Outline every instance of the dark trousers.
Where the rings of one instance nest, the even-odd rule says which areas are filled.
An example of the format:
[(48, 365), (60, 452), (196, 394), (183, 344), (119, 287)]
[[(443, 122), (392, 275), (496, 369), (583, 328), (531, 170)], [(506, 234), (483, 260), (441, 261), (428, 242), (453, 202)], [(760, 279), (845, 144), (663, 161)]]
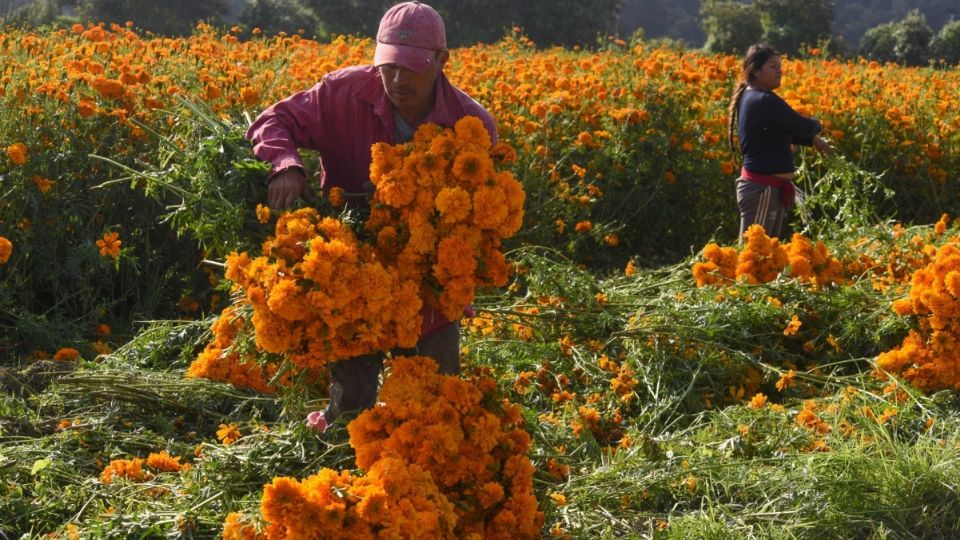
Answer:
[[(331, 369), (330, 401), (323, 414), (327, 422), (332, 422), (344, 413), (357, 412), (374, 406), (377, 400), (379, 385), (379, 376), (383, 366), (384, 353), (375, 353), (333, 362)], [(460, 373), (459, 324), (455, 322), (431, 335), (420, 339), (415, 348), (394, 350), (391, 354), (409, 356), (418, 355), (430, 357), (437, 361), (439, 374), (456, 375)]]

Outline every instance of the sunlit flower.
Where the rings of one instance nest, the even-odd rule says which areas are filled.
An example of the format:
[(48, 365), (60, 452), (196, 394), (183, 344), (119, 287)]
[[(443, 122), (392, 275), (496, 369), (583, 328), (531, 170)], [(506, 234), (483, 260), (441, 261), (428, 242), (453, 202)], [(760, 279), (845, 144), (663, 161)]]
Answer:
[(225, 445), (231, 445), (241, 438), (242, 434), (235, 423), (231, 423), (229, 424), (220, 424), (216, 434), (221, 443)]

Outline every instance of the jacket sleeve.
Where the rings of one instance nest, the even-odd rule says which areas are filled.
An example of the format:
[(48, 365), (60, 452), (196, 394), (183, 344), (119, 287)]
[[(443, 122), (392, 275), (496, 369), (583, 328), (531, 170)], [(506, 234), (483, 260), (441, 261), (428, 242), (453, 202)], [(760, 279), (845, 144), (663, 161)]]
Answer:
[(262, 112), (246, 131), (246, 136), (253, 144), (253, 152), (259, 159), (272, 163), (272, 170), (268, 180), (280, 172), (294, 167), (305, 170), (298, 149), (302, 148), (319, 150), (323, 134), (324, 107), (325, 99), (329, 92), (326, 84), (322, 81), (310, 89), (290, 96), (274, 104)]
[(783, 99), (772, 93), (766, 93), (763, 98), (768, 121), (782, 128), (791, 133), (791, 143), (811, 146), (813, 137), (821, 131), (822, 127), (819, 121), (814, 118), (804, 117), (791, 108)]

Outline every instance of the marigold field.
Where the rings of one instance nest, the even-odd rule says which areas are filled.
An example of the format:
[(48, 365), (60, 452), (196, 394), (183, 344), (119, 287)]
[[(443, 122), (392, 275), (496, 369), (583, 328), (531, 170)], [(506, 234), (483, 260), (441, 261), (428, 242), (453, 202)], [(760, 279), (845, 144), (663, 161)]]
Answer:
[[(819, 118), (838, 153), (828, 158), (798, 149), (799, 184), (807, 196), (781, 240), (754, 226), (739, 245), (726, 109), (740, 62), (735, 57), (612, 40), (596, 50), (541, 49), (517, 32), (496, 43), (454, 50), (446, 74), (495, 115), (501, 143), (492, 146), (481, 124), (469, 119), (447, 130), (427, 125), (409, 145), (374, 147), (375, 203), (367, 213), (343, 203), (341, 192), (317, 193), (289, 213), (265, 207), (267, 166), (254, 158), (243, 133), (257, 113), (274, 101), (312, 85), (326, 72), (372, 59), (371, 40), (339, 37), (330, 43), (199, 26), (190, 38), (161, 38), (124, 26), (80, 25), (58, 30), (5, 29), (0, 36), (0, 394), (0, 538), (952, 538), (960, 535), (960, 185), (960, 71), (825, 58), (815, 49), (785, 61), (782, 94), (796, 109)], [(303, 419), (326, 404), (327, 365), (340, 357), (415, 343), (423, 300), (453, 317), (468, 302), (474, 314), (461, 320), (464, 373), (440, 376), (431, 358), (390, 355), (377, 407), (338, 421), (320, 438)], [(318, 156), (304, 152), (312, 171)]]

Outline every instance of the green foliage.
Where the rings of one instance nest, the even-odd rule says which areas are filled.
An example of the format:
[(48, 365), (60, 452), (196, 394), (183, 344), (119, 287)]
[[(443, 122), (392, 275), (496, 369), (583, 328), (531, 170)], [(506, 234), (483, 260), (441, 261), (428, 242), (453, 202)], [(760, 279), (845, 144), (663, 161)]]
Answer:
[(868, 58), (882, 62), (893, 61), (910, 66), (926, 65), (931, 57), (931, 41), (933, 37), (933, 32), (927, 24), (924, 15), (917, 10), (913, 10), (902, 20), (877, 26), (867, 31), (861, 40), (861, 54)]
[(662, 38), (669, 38), (687, 43), (690, 46), (698, 46), (706, 39), (699, 20), (700, 0), (629, 0), (620, 2), (618, 19), (621, 35), (640, 31), (651, 39)]
[(896, 49), (897, 39), (896, 35), (897, 25), (893, 23), (886, 23), (867, 30), (864, 34), (860, 42), (860, 54), (865, 57), (883, 63), (896, 61)]
[(833, 0), (756, 0), (754, 4), (761, 15), (761, 22), (764, 30), (762, 38), (765, 42), (773, 44), (782, 52), (796, 53), (805, 45), (813, 46), (830, 37), (833, 20)]
[[(553, 1), (539, 0), (519, 3), (502, 0), (487, 2), (476, 0), (437, 0), (428, 3), (443, 16), (447, 30), (448, 45), (453, 47), (497, 40), (516, 25), (538, 45), (593, 45), (598, 35), (603, 36), (614, 32), (613, 23), (618, 4), (616, 0), (588, 3), (573, 0)], [(329, 33), (375, 36), (381, 16), (394, 3), (381, 0), (305, 0), (306, 4), (314, 10)]]
[(128, 21), (134, 21), (137, 27), (160, 35), (189, 35), (199, 21), (215, 19), (227, 10), (227, 0), (212, 0), (200, 2), (189, 0), (169, 0), (161, 3), (151, 0), (79, 0), (76, 13), (83, 19), (123, 24)]
[(944, 25), (938, 33), (933, 38), (931, 42), (931, 51), (934, 57), (945, 62), (950, 65), (955, 65), (960, 64), (960, 20), (956, 20)]
[(744, 53), (750, 45), (759, 41), (770, 43), (783, 52), (796, 53), (805, 45), (815, 45), (829, 38), (833, 16), (831, 0), (819, 0), (812, 2), (797, 0), (758, 0), (752, 3), (744, 3), (737, 0), (705, 0), (700, 7), (701, 23), (708, 37), (704, 49), (716, 52)]
[(903, 19), (914, 8), (924, 15), (932, 28), (938, 29), (960, 16), (957, 10), (957, 3), (953, 0), (914, 0), (904, 1), (882, 0), (835, 0), (835, 15), (836, 33), (849, 43), (857, 45), (868, 30), (880, 25)]
[(104, 156), (97, 157), (128, 174), (110, 181), (104, 186), (128, 182), (165, 207), (167, 211), (161, 218), (161, 223), (168, 223), (179, 235), (195, 239), (211, 258), (223, 260), (231, 251), (253, 251), (259, 244), (258, 239), (266, 235), (270, 228), (258, 222), (254, 207), (266, 199), (266, 178), (271, 166), (253, 156), (250, 143), (244, 136), (245, 126), (219, 119), (203, 105), (181, 100), (184, 110), (176, 116), (171, 135), (153, 134), (159, 139), (156, 163), (140, 163), (138, 168), (126, 166)]
[(239, 21), (249, 28), (259, 28), (269, 35), (275, 35), (283, 32), (289, 35), (297, 34), (300, 30), (304, 30), (307, 36), (315, 36), (320, 34), (321, 25), (319, 17), (299, 0), (247, 0)]
[(839, 228), (847, 230), (875, 226), (893, 218), (894, 207), (891, 202), (895, 193), (884, 184), (882, 175), (871, 173), (858, 167), (842, 156), (832, 156), (815, 160), (810, 164), (805, 159), (798, 171), (799, 177), (798, 183), (805, 195), (804, 202), (799, 209), (805, 234), (818, 238)]
[(707, 37), (704, 49), (713, 52), (727, 52), (741, 54), (745, 53), (749, 46), (759, 41), (763, 33), (763, 27), (761, 21), (761, 16), (753, 4), (744, 3), (736, 0), (703, 0), (700, 7), (701, 24)]
[(4, 10), (2, 20), (5, 24), (22, 25), (38, 27), (60, 21), (61, 3), (59, 0), (35, 0), (26, 3), (18, 7), (10, 6), (10, 11)]
[(898, 24), (894, 34), (896, 41), (894, 53), (899, 63), (910, 66), (926, 65), (930, 57), (930, 42), (933, 36), (932, 30), (927, 23), (925, 16), (917, 10), (913, 10)]

